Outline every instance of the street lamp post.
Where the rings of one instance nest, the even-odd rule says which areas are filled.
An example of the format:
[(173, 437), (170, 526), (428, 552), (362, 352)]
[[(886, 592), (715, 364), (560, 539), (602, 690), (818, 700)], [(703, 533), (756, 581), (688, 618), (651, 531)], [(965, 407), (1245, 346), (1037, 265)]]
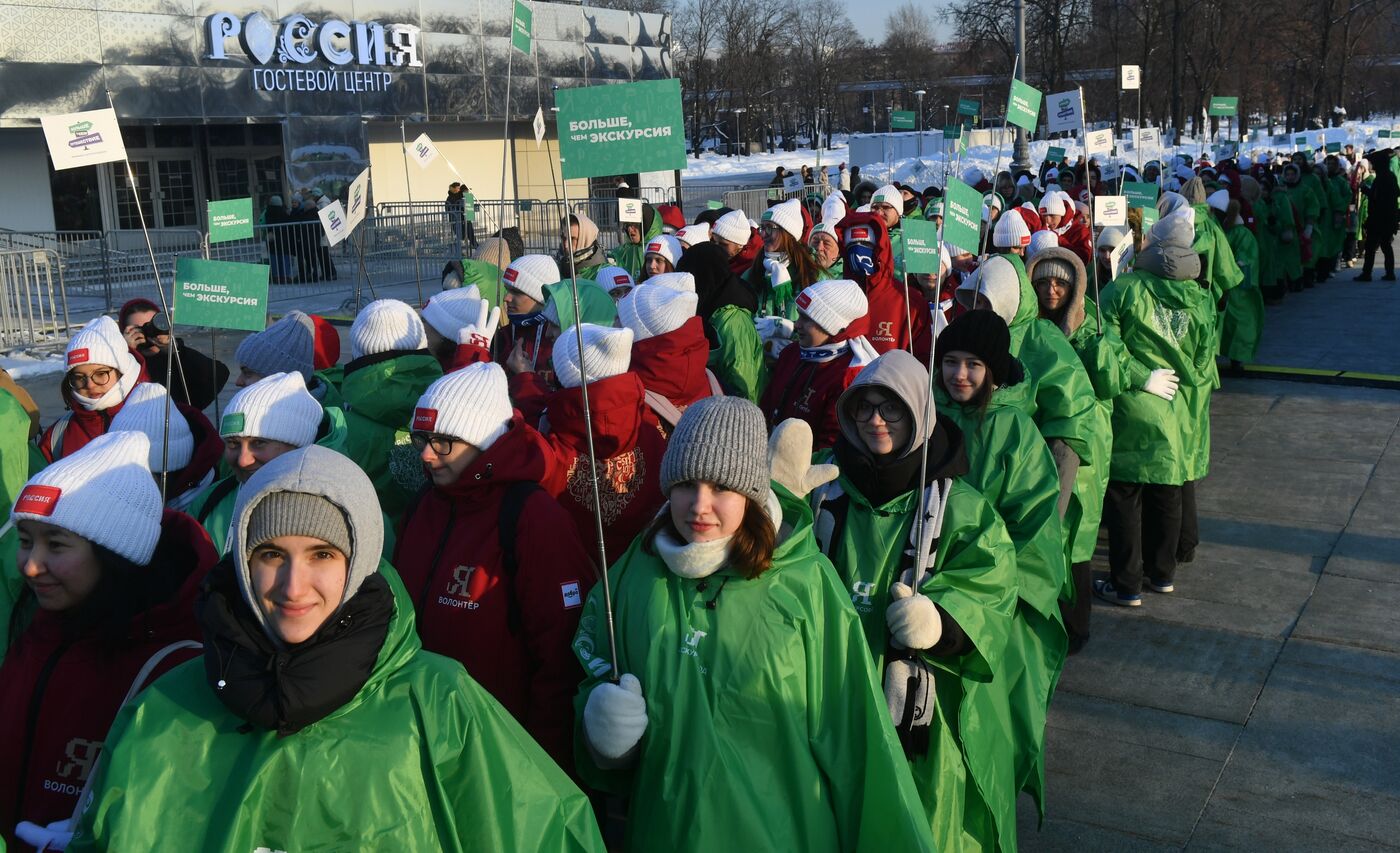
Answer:
[(746, 154), (741, 128), (742, 114), (747, 111), (743, 106), (732, 110), (736, 117), (736, 141), (740, 147), (740, 157)]
[(924, 142), (923, 133), (924, 129), (923, 124), (924, 120), (923, 113), (923, 101), (926, 94), (926, 90), (921, 89), (915, 91), (918, 107), (918, 155), (921, 159), (923, 155)]
[[(1016, 65), (1016, 78), (1023, 82), (1026, 78), (1025, 21), (1025, 0), (1016, 0), (1016, 22), (1015, 45), (1019, 59)], [(1018, 128), (1016, 132), (1011, 169), (1013, 174), (1017, 171), (1031, 169), (1027, 130)], [(1002, 129), (1004, 134), (1006, 122), (1004, 120)]]

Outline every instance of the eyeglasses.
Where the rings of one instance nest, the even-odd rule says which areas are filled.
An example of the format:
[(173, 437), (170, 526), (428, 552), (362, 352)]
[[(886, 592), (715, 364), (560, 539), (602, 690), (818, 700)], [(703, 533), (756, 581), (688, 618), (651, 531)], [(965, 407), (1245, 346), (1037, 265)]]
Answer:
[(898, 400), (885, 400), (876, 405), (862, 399), (856, 404), (855, 417), (858, 422), (870, 421), (877, 410), (884, 423), (899, 423), (905, 417), (905, 407)]
[(104, 368), (85, 374), (74, 373), (68, 377), (68, 386), (75, 390), (86, 388), (91, 385), (104, 386), (110, 383), (117, 371), (109, 368)]
[(451, 454), (456, 443), (462, 441), (453, 437), (419, 431), (415, 431), (410, 434), (410, 442), (417, 452), (421, 453), (425, 447), (431, 446), (434, 453), (439, 456), (445, 456)]

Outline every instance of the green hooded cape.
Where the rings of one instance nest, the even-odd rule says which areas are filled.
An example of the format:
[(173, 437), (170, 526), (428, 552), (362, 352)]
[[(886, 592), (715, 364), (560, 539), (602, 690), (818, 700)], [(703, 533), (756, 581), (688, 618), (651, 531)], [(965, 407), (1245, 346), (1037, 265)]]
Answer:
[(188, 661), (156, 681), (118, 714), (109, 733), (89, 806), (69, 850), (218, 851), (249, 853), (256, 850), (537, 851), (604, 851), (589, 801), (520, 726), (456, 661), (423, 651), (414, 627), (413, 605), (396, 573), (384, 562), (380, 567), (395, 596), (394, 614), (370, 677), (350, 703), (287, 738), (266, 730), (245, 730), (244, 721), (228, 710), (207, 683), (203, 658)]
[(1253, 233), (1244, 224), (1235, 224), (1225, 233), (1235, 260), (1244, 275), (1243, 284), (1228, 293), (1222, 327), (1220, 354), (1238, 362), (1253, 362), (1260, 342), (1265, 316), (1263, 300), (1258, 281), (1260, 248)]
[[(803, 503), (777, 486), (784, 524), (771, 568), (750, 581), (726, 566), (705, 580), (674, 575), (659, 556), (645, 554), (640, 536), (609, 571), (614, 599), (618, 671), (639, 678), (649, 720), (634, 761), (623, 769), (601, 770), (589, 752), (581, 724), (576, 736), (577, 770), (587, 785), (630, 796), (626, 846), (628, 851), (834, 851), (914, 851), (935, 849), (874, 674), (850, 600), (813, 540), (811, 511)], [(573, 648), (588, 675), (576, 698), (576, 718), (581, 720), (589, 694), (609, 675), (607, 620), (600, 583), (588, 597)]]
[[(30, 476), (30, 446), (28, 439), (31, 421), (28, 413), (18, 399), (5, 390), (0, 389), (0, 498), (7, 509), (11, 509)], [(0, 538), (0, 627), (0, 660), (8, 648), (10, 615), (26, 584), (17, 568), (17, 554), (18, 532), (12, 528)]]
[(425, 350), (361, 358), (362, 366), (349, 365), (343, 386), (348, 433), (344, 453), (370, 475), (385, 513), (395, 524), (411, 498), (425, 482), (421, 461), (409, 442), (409, 429), (415, 403), (431, 383), (442, 376), (442, 369), (436, 358)]
[[(639, 243), (621, 243), (607, 254), (612, 263), (626, 270), (635, 282), (639, 280), (644, 265), (646, 245), (654, 238), (662, 232), (662, 217), (653, 211), (652, 223), (645, 231)], [(576, 273), (582, 278), (595, 277), (597, 268), (589, 270), (580, 269)], [(649, 210), (651, 205), (645, 205)]]

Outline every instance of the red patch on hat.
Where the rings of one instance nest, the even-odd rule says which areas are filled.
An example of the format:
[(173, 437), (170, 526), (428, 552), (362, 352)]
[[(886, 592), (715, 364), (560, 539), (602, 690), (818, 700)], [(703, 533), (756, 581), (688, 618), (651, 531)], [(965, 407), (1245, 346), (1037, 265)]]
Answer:
[(431, 432), (435, 427), (438, 411), (430, 408), (416, 407), (414, 412), (413, 427), (414, 431), (426, 431)]
[(1020, 238), (1020, 246), (1024, 247), (1029, 245), (1031, 241), (1031, 237), (1029, 235), (1025, 235)]
[(507, 268), (504, 273), (504, 280), (511, 282), (515, 282), (518, 276), (518, 270), (514, 268)]
[(796, 305), (797, 307), (805, 310), (810, 306), (812, 299), (810, 294), (805, 290), (799, 294), (796, 300)]
[(869, 229), (861, 227), (856, 228), (853, 228), (848, 231), (848, 239), (853, 240), (871, 240)]
[(622, 274), (614, 276), (614, 284), (619, 286), (632, 284), (629, 276)]
[(646, 251), (660, 253), (662, 250), (662, 244), (659, 242), (653, 242), (648, 245)]
[(67, 353), (67, 366), (72, 367), (72, 366), (89, 362), (90, 358), (90, 353), (88, 348), (73, 349)]
[(46, 517), (51, 516), (61, 495), (61, 489), (53, 486), (37, 485), (25, 486), (19, 496), (14, 507), (14, 512), (41, 516)]

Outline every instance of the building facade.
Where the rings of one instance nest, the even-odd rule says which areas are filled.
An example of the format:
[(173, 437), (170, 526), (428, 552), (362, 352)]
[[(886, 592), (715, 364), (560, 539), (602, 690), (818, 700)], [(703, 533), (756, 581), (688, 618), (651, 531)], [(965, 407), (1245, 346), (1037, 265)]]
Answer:
[[(480, 199), (504, 197), (541, 198), (558, 194), (552, 89), (671, 77), (669, 17), (559, 3), (533, 2), (533, 48), (529, 55), (511, 48), (512, 0), (16, 0), (0, 1), (0, 159), (7, 176), (0, 184), (0, 227), (24, 231), (128, 229), (138, 227), (138, 198), (149, 226), (204, 230), (205, 201), (252, 196), (259, 211), (271, 197), (318, 189), (334, 197), (368, 164), (376, 202), (442, 199), (448, 180), (465, 180)], [(107, 107), (110, 100), (118, 115), (138, 187), (133, 194), (121, 163), (54, 172), (38, 124), (41, 116)], [(403, 162), (400, 140), (428, 132), (444, 157), (425, 173)], [(546, 144), (537, 144), (530, 124), (539, 108), (548, 120)]]

